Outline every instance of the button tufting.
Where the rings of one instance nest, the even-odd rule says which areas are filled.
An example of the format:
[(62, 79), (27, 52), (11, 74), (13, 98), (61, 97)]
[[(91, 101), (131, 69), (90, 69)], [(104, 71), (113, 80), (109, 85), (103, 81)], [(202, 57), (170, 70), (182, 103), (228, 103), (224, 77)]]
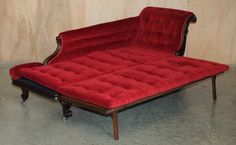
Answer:
[[(225, 66), (215, 63), (183, 57), (176, 57), (173, 52), (178, 51), (182, 39), (183, 25), (185, 21), (192, 13), (182, 11), (170, 10), (149, 7), (142, 12), (139, 17), (128, 19), (124, 21), (115, 22), (99, 25), (92, 28), (88, 28), (64, 32), (60, 34), (63, 41), (62, 50), (55, 59), (45, 66), (39, 66), (30, 68), (23, 68), (19, 70), (19, 74), (24, 77), (34, 81), (58, 92), (70, 98), (77, 99), (106, 108), (114, 108), (131, 103), (140, 99), (160, 93), (209, 76), (214, 75), (225, 70)], [(116, 22), (116, 25), (111, 25)]]
[[(66, 96), (84, 100), (88, 102), (96, 104), (99, 103), (101, 106), (110, 108), (131, 102), (136, 99), (138, 99), (158, 93), (182, 85), (209, 75), (211, 71), (218, 67), (218, 64), (181, 57), (177, 57), (170, 55), (165, 55), (151, 49), (140, 49), (130, 48), (129, 50), (121, 49), (116, 49), (104, 51), (101, 53), (97, 52), (88, 56), (90, 57), (80, 57), (68, 62), (63, 62), (53, 65), (44, 66), (32, 69), (28, 68), (22, 69), (21, 74), (36, 81), (46, 85), (48, 87), (56, 90)], [(103, 59), (104, 55), (109, 56), (109, 59)]]

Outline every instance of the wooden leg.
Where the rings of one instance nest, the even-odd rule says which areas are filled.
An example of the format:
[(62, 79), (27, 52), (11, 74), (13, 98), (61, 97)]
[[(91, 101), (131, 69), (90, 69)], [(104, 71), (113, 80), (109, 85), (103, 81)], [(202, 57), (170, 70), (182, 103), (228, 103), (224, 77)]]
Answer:
[(68, 118), (72, 116), (72, 110), (71, 112), (70, 108), (72, 104), (64, 101), (63, 100), (59, 100), (60, 104), (62, 105), (63, 113), (63, 119), (64, 121), (68, 119)]
[(28, 99), (29, 94), (28, 90), (26, 90), (22, 88), (21, 87), (22, 92), (21, 96), (23, 103)]
[(113, 131), (114, 139), (117, 140), (119, 139), (119, 135), (118, 122), (118, 117), (117, 112), (113, 112), (112, 114), (113, 124)]
[(213, 100), (217, 100), (216, 89), (216, 76), (213, 76), (212, 79), (212, 88)]

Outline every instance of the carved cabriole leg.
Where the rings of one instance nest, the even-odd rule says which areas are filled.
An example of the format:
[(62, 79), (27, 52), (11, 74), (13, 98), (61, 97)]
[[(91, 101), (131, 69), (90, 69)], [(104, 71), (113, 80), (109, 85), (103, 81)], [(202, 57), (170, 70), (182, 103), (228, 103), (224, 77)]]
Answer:
[(112, 114), (113, 126), (113, 135), (115, 140), (118, 140), (119, 139), (119, 135), (118, 122), (118, 117), (117, 112), (113, 112)]
[(23, 103), (28, 99), (29, 94), (28, 90), (26, 90), (22, 88), (21, 87), (22, 92), (21, 96)]
[(62, 105), (63, 113), (63, 119), (64, 121), (68, 119), (68, 118), (72, 116), (72, 111), (70, 109), (72, 104), (64, 101), (63, 100), (59, 100), (60, 104)]
[(214, 101), (217, 100), (216, 89), (216, 76), (213, 76), (212, 79), (212, 89), (213, 99)]

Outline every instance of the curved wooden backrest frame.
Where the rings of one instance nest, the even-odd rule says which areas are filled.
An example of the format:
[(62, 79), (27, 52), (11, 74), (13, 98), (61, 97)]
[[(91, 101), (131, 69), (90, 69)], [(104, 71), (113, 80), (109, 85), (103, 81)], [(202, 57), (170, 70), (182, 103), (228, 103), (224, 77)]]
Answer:
[(56, 57), (59, 52), (61, 48), (61, 40), (60, 36), (57, 36), (56, 39), (57, 46), (55, 51), (43, 61), (43, 62), (44, 65), (48, 65), (49, 61), (53, 59), (55, 57)]
[(191, 15), (193, 16), (190, 16), (186, 23), (184, 27), (183, 33), (182, 36), (183, 34), (183, 39), (182, 40), (180, 49), (175, 53), (177, 57), (178, 56), (183, 56), (185, 52), (186, 47), (186, 43), (188, 31), (189, 24), (192, 23), (196, 23), (197, 21), (197, 17), (195, 15)]

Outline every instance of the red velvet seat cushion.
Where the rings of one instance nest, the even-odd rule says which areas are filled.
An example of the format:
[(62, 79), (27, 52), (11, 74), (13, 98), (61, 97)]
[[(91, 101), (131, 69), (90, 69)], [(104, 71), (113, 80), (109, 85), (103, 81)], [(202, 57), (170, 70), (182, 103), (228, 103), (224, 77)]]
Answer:
[(30, 68), (23, 68), (19, 70), (20, 75), (59, 92), (67, 97), (84, 101), (109, 109), (114, 108), (131, 103), (138, 100), (187, 84), (191, 82), (215, 75), (228, 69), (227, 66), (221, 64), (200, 60), (183, 57), (179, 57), (166, 53), (155, 50), (135, 47), (125, 47), (123, 48), (119, 48), (93, 52), (86, 56), (79, 57), (70, 61), (66, 61), (45, 66), (38, 66)]
[(219, 73), (228, 69), (227, 66), (215, 63), (200, 60), (181, 57), (170, 57), (162, 60), (158, 60), (148, 64), (142, 64), (132, 67), (120, 70), (107, 74), (105, 74), (95, 78), (61, 86), (58, 90), (69, 97), (85, 101), (94, 104), (107, 108), (114, 108), (131, 103), (138, 100), (170, 90), (187, 84)]
[(58, 87), (63, 85), (68, 84), (75, 82), (93, 78), (103, 74), (110, 73), (122, 69), (137, 65), (141, 63), (144, 63), (149, 61), (156, 60), (168, 57), (173, 57), (173, 55), (171, 54), (160, 52), (153, 50), (139, 48), (133, 47), (126, 47), (122, 48), (119, 48), (93, 52), (85, 56), (78, 57), (68, 61), (64, 61), (57, 63), (52, 64), (45, 66), (38, 66), (30, 68), (25, 68), (19, 69), (18, 73), (22, 76), (32, 80), (52, 89), (57, 90)]

